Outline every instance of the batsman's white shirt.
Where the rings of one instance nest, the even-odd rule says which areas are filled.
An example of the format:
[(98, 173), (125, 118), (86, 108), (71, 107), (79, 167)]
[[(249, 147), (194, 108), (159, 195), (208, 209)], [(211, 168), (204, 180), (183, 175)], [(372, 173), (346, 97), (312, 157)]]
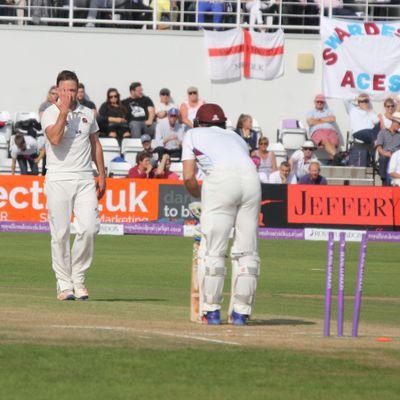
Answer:
[[(94, 134), (99, 130), (93, 110), (92, 110), (78, 103), (76, 108), (68, 113), (64, 136), (61, 143), (56, 146), (52, 146), (46, 139), (46, 155), (47, 159), (46, 168), (47, 168), (46, 181), (77, 179), (89, 179), (93, 178), (91, 150), (90, 142), (89, 138), (90, 134)], [(47, 127), (53, 125), (56, 121), (60, 112), (57, 106), (53, 105), (47, 108), (42, 116), (41, 122), (43, 130), (46, 131)]]
[(202, 127), (189, 130), (184, 137), (182, 147), (182, 161), (187, 160), (192, 160), (196, 159), (201, 170), (207, 175), (214, 169), (249, 169), (256, 172), (255, 166), (249, 156), (248, 146), (242, 138), (236, 133), (230, 130), (222, 129), (218, 127), (210, 127), (204, 128)]

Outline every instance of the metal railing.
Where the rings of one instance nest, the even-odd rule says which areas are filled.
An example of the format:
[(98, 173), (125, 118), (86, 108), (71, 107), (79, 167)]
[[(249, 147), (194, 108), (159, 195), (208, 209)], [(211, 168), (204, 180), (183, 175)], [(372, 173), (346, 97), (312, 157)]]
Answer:
[[(400, 7), (396, 4), (392, 4), (393, 0), (354, 0), (350, 3), (345, 3), (340, 7), (334, 8), (332, 0), (316, 0), (318, 4), (322, 1), (327, 7), (321, 8), (315, 2), (307, 2), (270, 0), (262, 12), (262, 24), (250, 25), (249, 18), (249, 2), (213, 0), (209, 2), (182, 0), (175, 0), (168, 2), (164, 0), (154, 0), (150, 5), (141, 0), (0, 0), (0, 23), (5, 24), (30, 25), (45, 25), (79, 27), (79, 26), (148, 29), (196, 30), (200, 28), (211, 29), (227, 29), (240, 26), (245, 26), (263, 31), (272, 31), (282, 27), (287, 33), (319, 33), (320, 17), (324, 15), (366, 21), (396, 20), (400, 18)], [(205, 3), (209, 7), (217, 4), (221, 5), (218, 11), (199, 11), (199, 3)]]

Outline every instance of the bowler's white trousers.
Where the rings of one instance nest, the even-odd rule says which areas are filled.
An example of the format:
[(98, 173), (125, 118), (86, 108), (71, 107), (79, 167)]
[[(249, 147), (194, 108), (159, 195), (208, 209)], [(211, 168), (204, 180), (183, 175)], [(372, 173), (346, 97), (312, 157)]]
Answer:
[[(251, 270), (259, 269), (258, 244), (258, 227), (261, 197), (261, 185), (257, 172), (253, 169), (230, 168), (212, 171), (203, 181), (202, 190), (201, 240), (199, 250), (199, 257), (198, 278), (200, 290), (200, 314), (216, 310), (221, 307), (226, 258), (230, 232), (234, 227), (234, 238), (231, 252), (233, 264), (232, 279), (240, 275), (239, 264), (249, 266)], [(237, 288), (232, 285), (231, 303), (230, 310), (247, 315), (251, 314), (251, 304), (254, 298), (256, 287), (257, 277), (254, 273), (250, 280), (241, 278)], [(238, 290), (246, 298), (251, 300), (243, 302), (236, 300), (240, 297)], [(239, 263), (235, 261), (234, 254), (238, 255)], [(257, 268), (252, 268), (255, 264)]]
[[(93, 179), (46, 181), (45, 190), (47, 201), (51, 239), (52, 267), (56, 276), (58, 291), (79, 289), (85, 286), (85, 273), (92, 263), (95, 238), (100, 226), (98, 207), (98, 202), (96, 194), (95, 183)], [(74, 215), (74, 224), (76, 228), (76, 235), (71, 250), (70, 241), (70, 226), (72, 214)]]

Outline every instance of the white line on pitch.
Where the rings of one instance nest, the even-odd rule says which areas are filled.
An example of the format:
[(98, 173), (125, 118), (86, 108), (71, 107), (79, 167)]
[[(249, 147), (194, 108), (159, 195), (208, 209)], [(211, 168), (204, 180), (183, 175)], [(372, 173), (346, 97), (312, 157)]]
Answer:
[(173, 333), (156, 331), (144, 330), (138, 330), (130, 328), (124, 327), (102, 326), (95, 326), (87, 325), (89, 326), (81, 325), (51, 325), (50, 328), (73, 329), (101, 330), (116, 331), (134, 332), (138, 333), (154, 335), (165, 336), (177, 338), (188, 339), (208, 342), (221, 344), (234, 345), (240, 346), (240, 343), (236, 342), (216, 339), (211, 339), (198, 336), (194, 336), (182, 334), (177, 334)]

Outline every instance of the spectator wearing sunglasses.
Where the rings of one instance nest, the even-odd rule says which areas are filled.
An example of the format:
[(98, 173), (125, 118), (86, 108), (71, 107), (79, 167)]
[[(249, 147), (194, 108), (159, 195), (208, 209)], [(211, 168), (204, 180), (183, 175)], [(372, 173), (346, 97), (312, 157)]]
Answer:
[(162, 88), (159, 93), (159, 99), (160, 97), (159, 103), (155, 106), (156, 111), (157, 123), (161, 120), (167, 117), (167, 113), (169, 110), (173, 108), (177, 108), (173, 101), (171, 97), (170, 90), (167, 88)]
[(199, 99), (198, 88), (191, 86), (187, 89), (188, 99), (181, 104), (180, 109), (181, 120), (185, 127), (185, 131), (189, 130), (189, 129), (193, 128), (193, 121), (196, 115), (197, 111), (205, 102)]
[(378, 116), (373, 109), (368, 94), (360, 93), (355, 101), (348, 100), (345, 102), (345, 106), (350, 118), (351, 129), (353, 138), (367, 144), (373, 145), (377, 137), (380, 127)]
[(109, 88), (107, 92), (107, 100), (101, 106), (99, 110), (98, 122), (101, 130), (107, 137), (117, 138), (121, 146), (122, 138), (130, 138), (130, 132), (127, 120), (127, 116), (128, 110), (122, 103), (120, 100), (120, 95), (117, 89), (113, 88)]
[(276, 159), (275, 154), (271, 151), (268, 150), (269, 142), (268, 138), (264, 137), (260, 137), (258, 141), (258, 149), (254, 151), (252, 155), (254, 155), (260, 159), (260, 164), (258, 168), (259, 175), (265, 176), (267, 183), (272, 172), (277, 171)]
[(385, 128), (390, 129), (390, 128), (392, 124), (392, 116), (393, 114), (396, 110), (396, 104), (394, 100), (390, 97), (384, 100), (384, 113), (382, 114), (378, 114), (378, 115), (380, 122), (380, 129), (384, 129)]
[(339, 137), (336, 124), (336, 117), (328, 107), (326, 103), (325, 95), (319, 94), (314, 97), (314, 108), (306, 113), (307, 124), (309, 125), (309, 132), (312, 140), (317, 147), (322, 147), (326, 152), (331, 160), (335, 160), (335, 158), (339, 144)]
[(312, 161), (319, 161), (314, 153), (316, 149), (315, 145), (312, 141), (308, 140), (303, 143), (302, 149), (296, 150), (292, 155), (289, 160), (290, 168), (293, 173), (294, 173), (298, 180), (305, 175), (309, 174), (309, 167)]

